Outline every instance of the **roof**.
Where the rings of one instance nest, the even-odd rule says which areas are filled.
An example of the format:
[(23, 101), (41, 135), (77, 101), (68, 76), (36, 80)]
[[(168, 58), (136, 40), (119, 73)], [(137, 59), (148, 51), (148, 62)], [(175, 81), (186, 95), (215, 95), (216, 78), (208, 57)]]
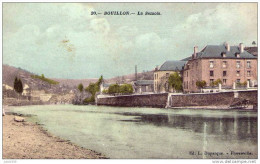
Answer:
[(185, 64), (187, 61), (178, 61), (172, 60), (174, 61), (166, 61), (164, 64), (163, 63), (159, 69), (159, 71), (179, 71), (183, 69)]
[(254, 55), (255, 56), (259, 55), (258, 54), (258, 47), (245, 47), (244, 49), (248, 52)]
[(191, 59), (192, 59), (191, 55), (190, 57), (187, 57), (181, 60), (182, 61), (187, 61)]
[(133, 83), (138, 86), (143, 85), (153, 85), (154, 81), (152, 80), (138, 80)]
[(230, 46), (230, 51), (227, 51), (227, 50), (224, 45), (207, 45), (202, 51), (197, 53), (197, 57), (195, 58), (223, 58), (222, 55), (224, 52), (226, 55), (225, 59), (226, 58), (237, 58), (236, 55), (236, 54), (240, 54), (240, 58), (252, 59), (256, 59), (257, 57), (251, 54), (246, 51), (245, 51), (242, 53), (241, 54), (238, 46)]

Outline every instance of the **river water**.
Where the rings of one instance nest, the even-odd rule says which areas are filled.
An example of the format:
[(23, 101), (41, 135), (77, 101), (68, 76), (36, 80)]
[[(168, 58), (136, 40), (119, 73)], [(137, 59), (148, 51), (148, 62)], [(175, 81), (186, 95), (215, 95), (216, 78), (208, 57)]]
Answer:
[(172, 158), (187, 158), (191, 159), (200, 158), (257, 158), (257, 112), (243, 111), (206, 110), (172, 109), (148, 108), (136, 108), (93, 106), (53, 105), (44, 105), (42, 106), (30, 106), (12, 107), (11, 111), (23, 114), (27, 114), (36, 115), (29, 119), (35, 121), (41, 124), (51, 133), (64, 139), (66, 139), (76, 144), (101, 153), (110, 158)]

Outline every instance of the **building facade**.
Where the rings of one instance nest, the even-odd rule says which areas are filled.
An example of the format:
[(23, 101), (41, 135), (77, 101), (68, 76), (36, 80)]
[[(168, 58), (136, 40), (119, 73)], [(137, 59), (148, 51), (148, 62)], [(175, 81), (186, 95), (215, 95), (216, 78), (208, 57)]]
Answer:
[(152, 80), (136, 80), (138, 81), (134, 81), (132, 85), (134, 89), (134, 93), (140, 93), (138, 94), (146, 93), (150, 93), (154, 92), (154, 81)]
[(182, 71), (186, 62), (187, 61), (166, 61), (165, 63), (160, 66), (160, 67), (155, 69), (154, 74), (154, 92), (156, 93), (173, 92), (173, 89), (168, 85), (168, 81), (170, 74), (172, 74), (176, 72), (180, 73), (181, 76), (182, 72)]
[(184, 92), (198, 92), (201, 90), (196, 85), (196, 81), (202, 81), (202, 80), (206, 81), (206, 86), (211, 86), (215, 80), (220, 79), (223, 87), (232, 87), (234, 83), (249, 83), (250, 86), (253, 86), (257, 84), (257, 56), (251, 54), (244, 50), (244, 47), (242, 43), (237, 46), (231, 46), (226, 43), (223, 45), (209, 45), (205, 47), (202, 51), (198, 52), (198, 47), (194, 46), (194, 52), (191, 57), (188, 61), (184, 68), (183, 73), (183, 88)]

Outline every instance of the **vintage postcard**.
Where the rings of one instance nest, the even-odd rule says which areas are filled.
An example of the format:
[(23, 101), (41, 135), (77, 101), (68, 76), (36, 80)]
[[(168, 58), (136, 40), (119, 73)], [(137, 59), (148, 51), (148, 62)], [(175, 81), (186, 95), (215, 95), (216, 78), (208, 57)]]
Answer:
[(257, 70), (258, 62), (258, 3), (232, 2), (227, 3), (221, 2), (208, 3), (196, 2), (181, 3), (177, 2), (110, 3), (84, 2), (71, 3), (2, 2), (2, 145), (2, 157), (7, 163), (22, 159), (218, 159), (226, 159), (221, 163), (231, 163), (239, 159), (254, 164), (258, 158), (258, 74)]

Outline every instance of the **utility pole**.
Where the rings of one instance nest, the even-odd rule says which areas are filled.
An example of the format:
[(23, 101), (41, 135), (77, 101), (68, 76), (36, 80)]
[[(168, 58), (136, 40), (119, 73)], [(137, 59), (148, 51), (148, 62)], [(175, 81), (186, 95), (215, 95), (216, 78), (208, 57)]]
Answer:
[(137, 81), (137, 65), (135, 65), (135, 81)]

